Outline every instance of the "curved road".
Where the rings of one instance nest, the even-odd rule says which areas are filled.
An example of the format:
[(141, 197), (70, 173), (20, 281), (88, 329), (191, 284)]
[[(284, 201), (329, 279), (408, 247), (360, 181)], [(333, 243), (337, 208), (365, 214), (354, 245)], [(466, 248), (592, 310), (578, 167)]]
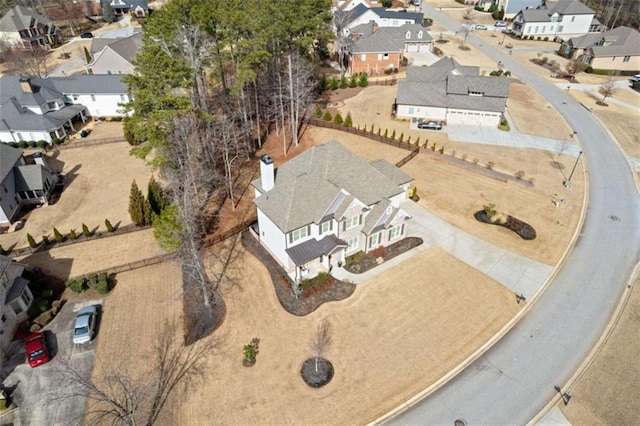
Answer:
[[(491, 58), (501, 62), (519, 78), (546, 98), (564, 117), (572, 128), (577, 131), (586, 158), (589, 184), (589, 202), (583, 228), (575, 247), (552, 283), (525, 317), (503, 338), (481, 357), (435, 393), (391, 421), (397, 424), (424, 424), (453, 425), (454, 419), (463, 419), (470, 424), (526, 424), (557, 394), (553, 387), (564, 385), (586, 357), (603, 332), (619, 301), (633, 268), (640, 258), (640, 205), (638, 193), (626, 159), (610, 135), (588, 111), (564, 92), (519, 64), (508, 55), (490, 46), (471, 34), (468, 41), (481, 49)], [(454, 30), (461, 26), (428, 6), (423, 9), (436, 20)]]

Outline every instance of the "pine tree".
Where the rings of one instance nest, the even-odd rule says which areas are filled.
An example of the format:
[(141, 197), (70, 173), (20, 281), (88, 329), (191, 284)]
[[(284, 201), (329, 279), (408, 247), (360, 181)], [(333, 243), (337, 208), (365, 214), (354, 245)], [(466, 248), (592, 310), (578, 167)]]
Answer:
[[(160, 184), (155, 180), (152, 175), (148, 185), (147, 198), (152, 214), (158, 215), (167, 207), (169, 203)], [(145, 224), (150, 224), (151, 222), (150, 220)]]
[(344, 127), (351, 127), (353, 126), (352, 117), (350, 113), (349, 111), (343, 123)]
[(318, 118), (321, 118), (323, 114), (322, 111), (323, 110), (319, 107), (317, 107), (315, 112), (315, 116)]
[(114, 22), (115, 18), (115, 13), (113, 9), (110, 4), (112, 2), (109, 0), (101, 0), (101, 3), (103, 11), (103, 18), (106, 23), (110, 23)]
[(391, 139), (395, 140), (396, 135), (396, 131), (394, 129), (391, 136)]
[(144, 207), (145, 201), (144, 197), (137, 185), (134, 179), (131, 185), (129, 203), (129, 213), (133, 223), (137, 226), (143, 226), (145, 222), (145, 216)]
[(323, 117), (323, 120), (328, 122), (332, 121), (332, 117), (330, 112), (328, 111), (326, 111)]
[(339, 125), (343, 123), (343, 119), (340, 113), (338, 112), (337, 112), (333, 120), (334, 124), (338, 124)]
[(88, 229), (87, 225), (83, 223), (82, 226), (82, 233), (85, 238), (88, 238), (92, 236), (92, 234), (90, 230)]
[(27, 237), (28, 243), (31, 248), (37, 248), (38, 245), (35, 240), (31, 234), (27, 233)]
[(404, 135), (402, 132), (399, 139), (400, 144), (401, 143), (403, 143)]
[(54, 235), (56, 242), (60, 243), (64, 242), (65, 238), (57, 229), (57, 228), (54, 227), (53, 229)]
[(108, 219), (105, 219), (105, 226), (107, 230), (107, 231), (111, 233), (115, 231), (115, 229), (111, 223)]
[(76, 240), (78, 236), (77, 235), (75, 229), (71, 229), (69, 233), (69, 238), (70, 236), (71, 240)]
[(92, 59), (90, 54), (87, 48), (86, 47), (82, 48), (84, 49), (85, 60), (88, 65), (90, 63)]

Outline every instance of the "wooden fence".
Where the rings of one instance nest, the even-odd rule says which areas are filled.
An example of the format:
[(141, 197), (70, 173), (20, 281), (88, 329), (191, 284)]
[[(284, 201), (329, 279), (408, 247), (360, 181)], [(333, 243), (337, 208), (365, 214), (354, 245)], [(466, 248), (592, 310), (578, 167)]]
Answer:
[(124, 137), (119, 137), (105, 138), (89, 140), (76, 140), (60, 145), (55, 145), (49, 150), (59, 150), (75, 148), (79, 148), (106, 144), (128, 142)]
[(156, 256), (129, 263), (119, 265), (105, 269), (91, 272), (77, 276), (71, 277), (70, 276), (69, 280), (74, 280), (83, 278), (87, 278), (92, 275), (101, 273), (114, 274), (125, 272), (144, 267), (149, 266), (156, 264), (175, 258), (177, 256), (174, 254), (164, 254)]
[(381, 79), (368, 79), (368, 84), (371, 85), (395, 85), (398, 83), (398, 79), (395, 77), (391, 77), (393, 78)]
[(413, 158), (420, 152), (420, 148), (418, 146), (412, 145), (406, 142), (401, 142), (397, 140), (372, 133), (353, 127), (347, 127), (312, 117), (305, 119), (307, 124), (319, 127), (328, 128), (354, 134), (364, 137), (389, 145), (410, 151), (412, 152), (396, 163), (397, 168), (405, 164)]

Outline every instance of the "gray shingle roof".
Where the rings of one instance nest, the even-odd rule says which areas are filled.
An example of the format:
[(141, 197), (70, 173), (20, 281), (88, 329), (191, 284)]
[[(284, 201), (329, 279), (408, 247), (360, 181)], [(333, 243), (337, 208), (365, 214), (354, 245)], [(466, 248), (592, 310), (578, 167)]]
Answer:
[(380, 159), (371, 162), (370, 165), (374, 167), (381, 172), (391, 180), (395, 184), (399, 186), (403, 185), (414, 180), (412, 177), (388, 161), (384, 159)]
[[(2, 183), (5, 179), (12, 171), (17, 162), (22, 158), (22, 151), (18, 149), (9, 146), (3, 143), (0, 143), (0, 183)], [(0, 271), (2, 270), (0, 267)]]
[(594, 57), (623, 56), (640, 56), (640, 32), (634, 29), (625, 26), (621, 26), (609, 31), (600, 34), (601, 40), (605, 40), (603, 46), (595, 46), (591, 49)]
[(524, 21), (529, 23), (534, 22), (550, 22), (550, 17), (549, 10), (541, 9), (526, 9), (521, 11)]
[(299, 244), (285, 250), (289, 256), (297, 266), (301, 266), (314, 259), (318, 258), (322, 255), (328, 255), (334, 252), (335, 249), (341, 247), (347, 247), (347, 243), (334, 235), (330, 234), (320, 240), (312, 239)]
[[(408, 67), (406, 80), (398, 82), (397, 103), (403, 105), (427, 106), (499, 112), (504, 112), (506, 102), (509, 92), (509, 79), (505, 77), (486, 77), (475, 75), (469, 75), (471, 67), (461, 70), (453, 68), (459, 64), (450, 58), (443, 58), (430, 67)], [(482, 93), (482, 96), (470, 95), (471, 92)]]
[(402, 189), (376, 168), (365, 162), (335, 140), (308, 150), (279, 167), (275, 177), (275, 187), (270, 191), (264, 193), (260, 185), (260, 179), (254, 181), (254, 185), (262, 194), (254, 200), (255, 205), (274, 222), (279, 229), (286, 233), (320, 220), (326, 211), (341, 191), (345, 191), (364, 204), (370, 206), (400, 193)]
[(557, 12), (562, 15), (571, 15), (590, 14), (594, 14), (594, 11), (578, 0), (561, 0), (555, 3), (548, 2), (547, 6), (550, 10), (550, 16), (553, 12)]
[(51, 25), (52, 23), (49, 19), (25, 7), (17, 5), (10, 9), (0, 20), (0, 31), (7, 32), (14, 32), (33, 27), (32, 26), (32, 18), (38, 23), (45, 25)]
[(44, 190), (44, 183), (48, 177), (50, 181), (55, 176), (54, 172), (38, 164), (30, 164), (28, 165), (22, 165), (14, 168), (15, 186), (15, 191), (29, 191)]
[(128, 37), (111, 39), (97, 38), (93, 39), (91, 44), (90, 53), (94, 55), (103, 51), (107, 46), (120, 56), (130, 63), (142, 47), (142, 33), (138, 32)]
[(405, 43), (428, 43), (434, 40), (426, 29), (421, 24), (405, 24), (399, 27), (379, 27), (373, 33), (373, 24), (369, 23), (360, 25), (354, 28), (351, 33), (361, 34), (354, 43), (352, 48), (352, 52), (357, 53), (380, 52), (399, 52), (405, 50)]
[(21, 276), (18, 276), (13, 282), (6, 294), (4, 303), (7, 304), (11, 302), (21, 296), (25, 288), (28, 284), (30, 282)]
[(540, 5), (540, 0), (508, 0), (506, 8), (505, 13), (509, 14), (513, 14), (517, 13), (522, 10), (529, 8), (535, 8)]

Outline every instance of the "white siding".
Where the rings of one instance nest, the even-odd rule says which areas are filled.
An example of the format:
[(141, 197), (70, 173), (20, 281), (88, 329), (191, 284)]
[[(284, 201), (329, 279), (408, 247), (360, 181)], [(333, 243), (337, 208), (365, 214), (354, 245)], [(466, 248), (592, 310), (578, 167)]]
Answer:
[(103, 51), (96, 55), (96, 59), (90, 64), (85, 67), (91, 69), (94, 74), (129, 74), (133, 73), (134, 68), (132, 64), (113, 51), (112, 49), (107, 46)]
[[(117, 104), (123, 103), (120, 94), (81, 94), (74, 97), (74, 103), (84, 105), (87, 109), (89, 116), (101, 117), (102, 116), (123, 116), (122, 107)], [(125, 102), (129, 101), (128, 95), (125, 94)], [(95, 101), (91, 100), (94, 95)]]
[(264, 246), (268, 248), (272, 255), (287, 269), (289, 264), (289, 257), (285, 251), (286, 247), (286, 242), (284, 233), (259, 209), (257, 209), (258, 222), (260, 233), (260, 240)]
[(499, 125), (501, 120), (502, 115), (500, 113), (492, 112), (469, 110), (464, 110), (450, 109), (447, 114), (446, 119), (448, 125), (458, 124), (459, 125), (470, 125), (477, 126), (494, 127)]

